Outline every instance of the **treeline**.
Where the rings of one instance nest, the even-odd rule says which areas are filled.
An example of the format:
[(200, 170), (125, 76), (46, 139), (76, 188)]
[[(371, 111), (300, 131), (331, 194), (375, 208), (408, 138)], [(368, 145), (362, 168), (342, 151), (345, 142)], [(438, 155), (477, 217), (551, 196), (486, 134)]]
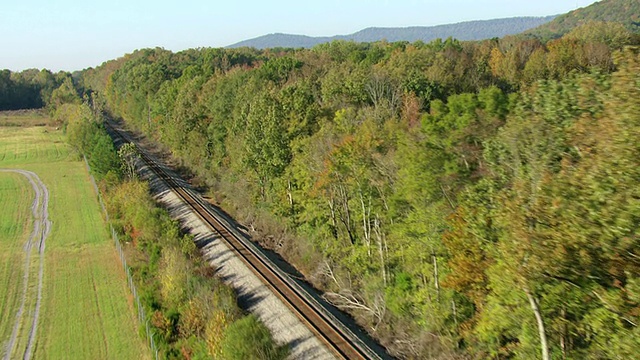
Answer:
[(0, 70), (0, 111), (5, 110), (33, 109), (45, 107), (55, 107), (61, 104), (65, 101), (56, 90), (65, 84), (67, 89), (77, 93), (70, 74), (65, 72), (60, 72), (55, 74), (48, 70), (44, 70), (31, 69), (20, 72), (13, 72), (6, 70)]
[(84, 72), (81, 85), (92, 92), (95, 102), (171, 150), (174, 156), (212, 189), (212, 196), (256, 233), (256, 238), (278, 251), (301, 270), (335, 305), (349, 311), (395, 355), (404, 358), (536, 358), (543, 354), (553, 358), (630, 358), (639, 350), (640, 280), (638, 165), (640, 104), (638, 51), (624, 47), (637, 42), (637, 36), (615, 23), (589, 23), (551, 42), (515, 37), (478, 42), (436, 41), (429, 43), (328, 43), (309, 50), (195, 49), (174, 53), (160, 49), (142, 50)]
[(138, 180), (132, 171), (136, 157), (136, 149), (126, 145), (117, 151), (103, 124), (103, 118), (86, 104), (79, 104), (79, 98), (74, 101), (61, 105), (55, 115), (57, 119), (64, 122), (68, 142), (86, 156), (99, 183), (113, 227), (122, 235), (121, 240), (125, 242), (125, 254), (143, 305), (148, 315), (162, 359), (262, 359), (267, 360), (284, 359), (288, 353), (288, 349), (275, 343), (266, 327), (253, 315), (245, 315), (237, 305), (235, 292), (215, 276), (214, 270), (202, 257), (191, 236), (181, 233), (178, 223), (170, 218), (168, 212), (160, 207), (150, 195), (147, 183)]

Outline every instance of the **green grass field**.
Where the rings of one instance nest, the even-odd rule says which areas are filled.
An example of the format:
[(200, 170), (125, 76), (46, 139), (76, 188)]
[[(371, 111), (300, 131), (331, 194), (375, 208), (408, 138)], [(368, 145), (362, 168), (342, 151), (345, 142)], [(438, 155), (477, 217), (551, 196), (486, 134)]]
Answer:
[(0, 111), (0, 126), (6, 127), (9, 126), (23, 127), (32, 126), (41, 126), (51, 123), (50, 119), (44, 110), (14, 110), (12, 111)]
[[(84, 163), (66, 144), (61, 131), (42, 126), (4, 126), (0, 125), (0, 168), (17, 168), (35, 172), (45, 184), (50, 194), (49, 217), (52, 223), (51, 233), (46, 241), (43, 296), (33, 357), (51, 359), (150, 359), (150, 350), (138, 333), (138, 324), (125, 276), (105, 224)], [(17, 174), (0, 172), (0, 245), (3, 249), (0, 265), (0, 344), (5, 344), (14, 324), (14, 315), (21, 295), (24, 254), (22, 246), (31, 231), (30, 208), (34, 193), (26, 178)], [(40, 123), (41, 119), (37, 118), (21, 122), (27, 124)], [(13, 117), (12, 123), (20, 122)], [(37, 273), (34, 266), (32, 274)]]
[(4, 209), (0, 213), (0, 245), (2, 249), (0, 253), (0, 338), (4, 343), (11, 335), (15, 320), (15, 315), (20, 306), (23, 289), (23, 282), (22, 282), (24, 262), (26, 256), (22, 246), (31, 232), (31, 224), (30, 201), (24, 200), (33, 198), (34, 194), (32, 188), (21, 175), (12, 173), (0, 173), (0, 208)]

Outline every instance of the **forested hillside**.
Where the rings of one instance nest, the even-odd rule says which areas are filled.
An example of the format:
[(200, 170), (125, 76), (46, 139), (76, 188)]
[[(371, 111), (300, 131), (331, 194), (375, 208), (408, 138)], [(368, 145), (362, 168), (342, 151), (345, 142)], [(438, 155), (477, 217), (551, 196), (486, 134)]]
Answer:
[(578, 9), (559, 16), (553, 20), (525, 33), (546, 39), (558, 38), (579, 26), (592, 22), (616, 22), (621, 23), (624, 27), (633, 32), (640, 33), (640, 2), (636, 0), (601, 0), (587, 7)]
[(551, 21), (556, 16), (548, 16), (544, 17), (520, 17), (464, 22), (433, 26), (391, 27), (387, 28), (375, 27), (367, 28), (351, 34), (322, 37), (313, 37), (301, 35), (283, 34), (270, 34), (232, 44), (229, 48), (248, 47), (253, 47), (261, 49), (281, 47), (286, 48), (309, 48), (320, 44), (338, 40), (361, 42), (373, 42), (386, 40), (390, 42), (405, 41), (414, 42), (418, 41), (429, 42), (438, 38), (446, 38), (451, 37), (461, 40), (481, 40), (518, 34)]
[(105, 109), (167, 148), (226, 209), (253, 230), (255, 238), (282, 254), (335, 304), (349, 312), (399, 358), (559, 358), (576, 359), (635, 358), (640, 348), (640, 191), (640, 57), (636, 37), (622, 26), (602, 22), (585, 24), (550, 42), (512, 37), (478, 42), (436, 41), (428, 43), (371, 43), (331, 42), (307, 50), (195, 49), (174, 53), (161, 49), (144, 49), (83, 73), (80, 85), (96, 107)]

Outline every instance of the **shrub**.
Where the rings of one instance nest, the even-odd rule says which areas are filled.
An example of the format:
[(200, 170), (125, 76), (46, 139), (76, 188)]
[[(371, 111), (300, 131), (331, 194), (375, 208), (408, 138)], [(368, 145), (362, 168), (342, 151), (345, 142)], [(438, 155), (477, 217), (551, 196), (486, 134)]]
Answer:
[(221, 346), (222, 357), (229, 360), (238, 359), (238, 360), (251, 359), (284, 359), (288, 354), (288, 348), (285, 346), (280, 346), (274, 342), (270, 335), (269, 330), (253, 315), (249, 315), (229, 325), (225, 331)]

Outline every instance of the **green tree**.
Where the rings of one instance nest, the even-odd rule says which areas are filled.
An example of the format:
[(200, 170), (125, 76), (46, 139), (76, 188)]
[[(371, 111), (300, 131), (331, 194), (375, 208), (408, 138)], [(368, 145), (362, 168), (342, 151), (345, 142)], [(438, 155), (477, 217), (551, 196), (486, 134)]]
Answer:
[(285, 130), (282, 125), (282, 107), (276, 99), (269, 95), (260, 95), (250, 104), (250, 110), (247, 116), (247, 124), (244, 141), (245, 149), (244, 164), (254, 172), (257, 177), (261, 195), (264, 199), (266, 188), (271, 181), (282, 175), (291, 158), (291, 153)]
[(138, 149), (135, 144), (131, 143), (127, 143), (122, 145), (118, 151), (118, 156), (122, 165), (122, 173), (130, 179), (137, 179), (136, 162), (140, 156)]
[(68, 104), (78, 104), (82, 102), (75, 87), (70, 76), (65, 78), (64, 82), (56, 89), (52, 92), (51, 97), (48, 103), (49, 108), (51, 113), (55, 112), (62, 104), (70, 103)]

